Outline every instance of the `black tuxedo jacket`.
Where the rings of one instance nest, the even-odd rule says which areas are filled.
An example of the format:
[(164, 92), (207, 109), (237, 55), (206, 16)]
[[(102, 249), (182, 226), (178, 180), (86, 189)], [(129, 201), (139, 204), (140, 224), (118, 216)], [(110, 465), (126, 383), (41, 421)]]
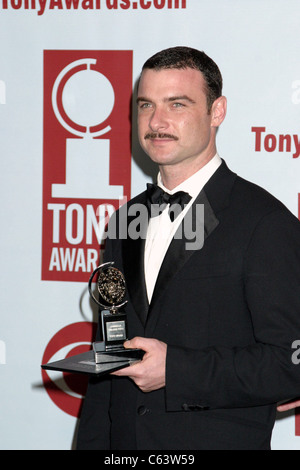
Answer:
[[(147, 300), (144, 276), (144, 238), (107, 240), (106, 261), (112, 261), (125, 275), (128, 292), (127, 311), (130, 337), (141, 336), (156, 338), (167, 343), (166, 387), (148, 394), (140, 391), (130, 379), (110, 376), (90, 381), (79, 425), (78, 449), (147, 449), (156, 450), (179, 449), (269, 449), (277, 402), (300, 395), (300, 366), (292, 362), (292, 343), (300, 337), (300, 223), (282, 204), (264, 190), (232, 173), (223, 162), (201, 192), (194, 204), (204, 204), (205, 241), (202, 249), (186, 250), (186, 240), (173, 239), (162, 265), (150, 305)], [(145, 204), (146, 193), (141, 193), (116, 215), (129, 226), (133, 218), (126, 213), (133, 204)]]

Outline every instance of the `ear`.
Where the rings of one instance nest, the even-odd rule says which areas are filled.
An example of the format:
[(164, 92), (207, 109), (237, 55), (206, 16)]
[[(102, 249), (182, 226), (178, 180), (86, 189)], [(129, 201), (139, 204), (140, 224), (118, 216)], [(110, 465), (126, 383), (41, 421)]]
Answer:
[(224, 120), (226, 115), (227, 107), (227, 100), (225, 96), (221, 96), (215, 100), (212, 106), (211, 113), (211, 126), (214, 127), (219, 127)]

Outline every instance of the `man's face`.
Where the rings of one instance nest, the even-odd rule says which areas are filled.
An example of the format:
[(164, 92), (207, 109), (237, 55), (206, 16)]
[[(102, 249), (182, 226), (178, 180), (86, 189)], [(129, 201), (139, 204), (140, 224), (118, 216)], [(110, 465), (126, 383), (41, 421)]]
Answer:
[(216, 153), (215, 142), (215, 132), (216, 122), (213, 111), (208, 115), (204, 78), (198, 70), (188, 69), (165, 69), (158, 71), (147, 69), (142, 73), (138, 91), (138, 131), (140, 143), (142, 147), (152, 160), (160, 165), (183, 165), (190, 164), (201, 167)]

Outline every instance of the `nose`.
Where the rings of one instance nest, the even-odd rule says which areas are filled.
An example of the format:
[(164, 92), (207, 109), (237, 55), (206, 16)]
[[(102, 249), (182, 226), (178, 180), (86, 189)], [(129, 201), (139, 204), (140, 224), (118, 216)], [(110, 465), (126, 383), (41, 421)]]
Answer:
[(152, 131), (155, 132), (160, 132), (158, 131), (166, 130), (168, 126), (168, 121), (166, 112), (161, 108), (160, 107), (156, 107), (153, 111), (150, 118), (149, 122), (149, 126)]

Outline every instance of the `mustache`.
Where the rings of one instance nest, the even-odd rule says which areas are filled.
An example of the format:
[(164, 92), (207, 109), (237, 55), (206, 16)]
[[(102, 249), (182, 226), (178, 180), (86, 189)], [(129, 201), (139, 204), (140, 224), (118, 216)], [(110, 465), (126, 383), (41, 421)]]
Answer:
[(158, 133), (152, 132), (154, 133), (147, 133), (144, 138), (146, 139), (144, 140), (151, 139), (155, 139), (160, 138), (164, 139), (165, 138), (172, 139), (176, 141), (178, 140), (178, 137), (175, 136), (171, 134), (163, 133)]

